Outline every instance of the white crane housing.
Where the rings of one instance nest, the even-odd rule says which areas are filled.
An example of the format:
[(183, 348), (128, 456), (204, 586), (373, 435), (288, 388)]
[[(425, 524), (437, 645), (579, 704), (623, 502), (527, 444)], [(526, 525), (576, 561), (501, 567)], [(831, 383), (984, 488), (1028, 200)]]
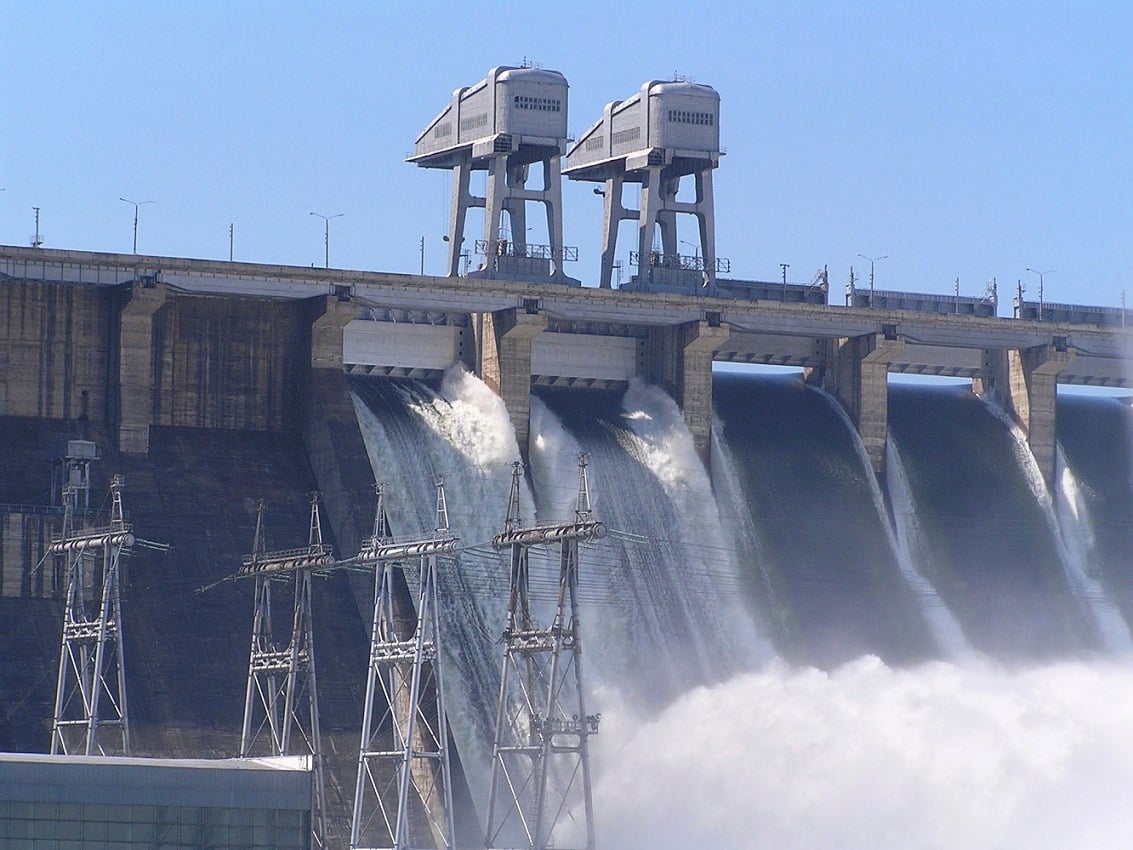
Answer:
[[(605, 201), (601, 287), (610, 289), (618, 224), (623, 219), (638, 219), (639, 226), (638, 250), (630, 258), (640, 268), (633, 287), (670, 289), (688, 284), (714, 290), (718, 262), (715, 255), (712, 174), (722, 154), (719, 141), (720, 96), (712, 87), (687, 81), (649, 81), (630, 99), (608, 103), (601, 118), (571, 147), (563, 173), (572, 179), (605, 183)], [(676, 222), (678, 212), (695, 216), (699, 226), (699, 249), (693, 258), (679, 255)], [(622, 188), (626, 182), (642, 184), (641, 210), (626, 209), (622, 201)], [(680, 179), (692, 175), (696, 181), (695, 201), (677, 201)], [(653, 251), (653, 237), (659, 227), (662, 251)]]
[[(454, 173), (450, 214), (448, 276), (458, 275), (468, 209), (484, 207), (484, 238), (476, 243), (477, 253), (484, 255), (484, 264), (470, 277), (513, 278), (576, 283), (563, 275), (563, 259), (577, 259), (577, 251), (562, 246), (561, 156), (565, 153), (567, 138), (568, 83), (562, 73), (537, 68), (501, 66), (491, 69), (485, 79), (472, 86), (456, 89), (449, 104), (417, 139), (414, 154), (406, 160), (422, 167), (451, 169)], [(545, 205), (549, 245), (527, 244), (526, 203), (540, 203)], [(485, 197), (472, 196), (469, 188), (472, 171), (487, 171)], [(543, 165), (544, 184), (541, 190), (526, 188), (530, 165)], [(508, 228), (503, 228), (503, 212), (508, 214)]]

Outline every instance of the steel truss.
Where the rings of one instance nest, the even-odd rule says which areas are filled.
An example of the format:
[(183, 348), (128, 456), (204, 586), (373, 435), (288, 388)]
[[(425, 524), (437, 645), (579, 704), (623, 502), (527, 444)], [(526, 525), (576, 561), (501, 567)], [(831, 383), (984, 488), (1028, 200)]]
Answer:
[(50, 544), (49, 553), (64, 562), (67, 586), (51, 748), (51, 754), (78, 755), (130, 755), (130, 744), (124, 664), (119, 575), (120, 556), (136, 543), (131, 524), (125, 523), (122, 503), (123, 477), (115, 475), (110, 486), (111, 508), (109, 526), (84, 529), (76, 528), (79, 488), (69, 484), (63, 490), (64, 510), (63, 533)]
[[(605, 537), (605, 525), (592, 519), (587, 476), (587, 457), (579, 456), (579, 483), (574, 523), (522, 527), (519, 504), (521, 464), (514, 464), (505, 530), (492, 540), (496, 549), (511, 549), (510, 585), (502, 678), (498, 704), (485, 847), (544, 849), (563, 846), (555, 828), (569, 818), (573, 825), (564, 831), (568, 841), (578, 834), (587, 850), (595, 850), (595, 839), (588, 742), (598, 730), (599, 715), (585, 713), (578, 599), (578, 542)], [(555, 610), (550, 628), (540, 628), (533, 614), (529, 586), (528, 550), (546, 544), (559, 544), (559, 566)]]
[[(308, 547), (267, 552), (263, 528), (264, 500), (259, 500), (253, 552), (245, 557), (236, 578), (255, 577), (255, 600), (248, 677), (239, 757), (302, 755), (311, 757), (313, 773), (312, 836), (314, 847), (326, 847), (327, 833), (325, 787), (318, 709), (311, 598), (311, 575), (314, 570), (327, 568), (335, 562), (331, 545), (323, 543), (318, 493), (312, 493)], [(272, 614), (272, 590), (275, 583), (293, 584), (291, 628), (284, 636), (276, 637)]]
[[(436, 479), (436, 525), (431, 537), (395, 544), (387, 522), (382, 484), (377, 486), (377, 505), (373, 535), (365, 542), (356, 562), (375, 570), (375, 600), (365, 702), (350, 848), (386, 848), (392, 850), (453, 847), (454, 829), (447, 721), (440, 652), (443, 640), (436, 573), (440, 557), (454, 552), (459, 541), (450, 534), (443, 479)], [(415, 560), (420, 564), (416, 626), (409, 627), (394, 615), (395, 572)]]

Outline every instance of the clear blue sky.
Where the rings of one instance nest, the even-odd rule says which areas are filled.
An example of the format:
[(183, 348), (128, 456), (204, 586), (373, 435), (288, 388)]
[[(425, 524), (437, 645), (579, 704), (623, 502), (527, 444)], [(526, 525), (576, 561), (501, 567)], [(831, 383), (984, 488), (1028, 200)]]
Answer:
[[(808, 282), (825, 263), (838, 301), (851, 264), (869, 273), (859, 254), (889, 257), (877, 264), (877, 287), (928, 291), (978, 294), (993, 275), (1000, 281), (1001, 314), (1006, 314), (1017, 278), (1037, 297), (1037, 279), (1024, 269), (1055, 269), (1046, 279), (1046, 300), (1118, 306), (1123, 288), (1133, 297), (1133, 3), (965, 3), (513, 3), (45, 2), (9, 0), (0, 14), (0, 243), (27, 245), (38, 205), (46, 247), (130, 252), (133, 210), (118, 197), (156, 201), (141, 208), (139, 253), (226, 259), (231, 221), (237, 260), (305, 265), (323, 263), (323, 223), (308, 213), (346, 214), (331, 224), (331, 264), (340, 268), (416, 272), (420, 237), (426, 236), (426, 272), (441, 274), (448, 199), (446, 174), (406, 165), (402, 159), (456, 87), (479, 81), (491, 66), (529, 60), (563, 73), (570, 83), (570, 128), (577, 137), (594, 121), (607, 101), (628, 97), (646, 80), (684, 75), (714, 86), (722, 96), (721, 133), (728, 152), (716, 174), (717, 244), (738, 277), (776, 280), (785, 261), (792, 281)], [(588, 184), (564, 182), (565, 242), (580, 249), (570, 273), (594, 286), (598, 272), (601, 203)]]

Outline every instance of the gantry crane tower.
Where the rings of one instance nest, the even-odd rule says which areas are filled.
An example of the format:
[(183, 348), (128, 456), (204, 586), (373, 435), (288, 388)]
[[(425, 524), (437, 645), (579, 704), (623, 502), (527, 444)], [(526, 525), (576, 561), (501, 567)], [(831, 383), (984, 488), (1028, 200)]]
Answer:
[[(437, 571), (439, 558), (456, 550), (459, 540), (450, 534), (443, 479), (436, 478), (436, 524), (429, 537), (398, 543), (393, 541), (386, 518), (383, 488), (377, 485), (377, 506), (373, 532), (354, 561), (375, 571), (375, 599), (362, 732), (350, 846), (354, 850), (365, 848), (452, 848), (454, 828), (446, 710), (440, 654), (443, 638), (438, 605)], [(409, 629), (394, 616), (395, 572), (416, 560), (420, 566), (416, 625)]]
[(120, 557), (136, 543), (131, 525), (125, 522), (122, 502), (123, 476), (115, 475), (110, 486), (111, 504), (109, 526), (79, 529), (76, 518), (81, 488), (70, 483), (63, 488), (64, 512), (63, 533), (50, 544), (49, 553), (64, 561), (67, 587), (52, 737), (51, 753), (69, 755), (130, 755), (130, 744), (124, 664), (119, 575)]
[[(309, 544), (305, 547), (276, 551), (267, 551), (263, 526), (264, 500), (258, 502), (257, 521), (252, 554), (245, 556), (236, 578), (255, 578), (255, 599), (249, 667), (240, 751), (240, 757), (303, 755), (311, 757), (313, 771), (312, 836), (315, 847), (324, 848), (327, 840), (324, 775), (318, 711), (311, 600), (311, 573), (335, 564), (332, 547), (322, 539), (318, 492), (311, 493)], [(272, 613), (273, 583), (293, 583), (293, 600), (290, 631), (276, 636)]]
[[(498, 704), (485, 848), (559, 849), (554, 830), (571, 808), (581, 803), (581, 829), (587, 850), (595, 848), (588, 740), (598, 729), (599, 716), (585, 712), (578, 599), (578, 543), (606, 536), (605, 525), (592, 519), (585, 454), (579, 456), (579, 481), (574, 523), (522, 527), (519, 499), (522, 464), (514, 464), (505, 530), (493, 539), (494, 546), (511, 552), (510, 585), (502, 678)], [(528, 555), (531, 547), (558, 544), (559, 564), (555, 609), (550, 627), (539, 627), (531, 608)]]

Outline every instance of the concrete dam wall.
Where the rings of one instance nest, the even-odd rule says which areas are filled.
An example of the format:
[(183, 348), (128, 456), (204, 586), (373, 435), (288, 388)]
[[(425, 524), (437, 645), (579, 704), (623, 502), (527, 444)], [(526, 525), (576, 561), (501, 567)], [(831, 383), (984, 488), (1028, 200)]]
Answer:
[[(482, 544), (502, 522), (508, 465), (524, 453), (532, 468), (533, 502), (551, 516), (573, 497), (572, 477), (554, 472), (555, 463), (582, 447), (592, 454), (596, 511), (617, 533), (586, 558), (587, 672), (652, 710), (701, 684), (719, 682), (771, 655), (829, 669), (870, 654), (898, 667), (942, 655), (942, 644), (923, 612), (948, 607), (971, 647), (997, 655), (1043, 659), (1105, 647), (1089, 609), (1059, 556), (1057, 539), (1016, 461), (1009, 432), (966, 387), (962, 401), (888, 388), (887, 370), (921, 356), (898, 340), (862, 332), (826, 370), (845, 392), (834, 398), (797, 379), (756, 382), (712, 376), (713, 358), (748, 356), (762, 341), (722, 326), (720, 315), (645, 329), (592, 320), (569, 322), (538, 298), (510, 307), (485, 300), (485, 311), (379, 310), (345, 284), (281, 296), (194, 290), (141, 275), (107, 285), (74, 280), (4, 279), (0, 389), (0, 636), (8, 661), (0, 666), (0, 749), (39, 752), (48, 750), (61, 623), (59, 578), (43, 554), (60, 521), (52, 469), (68, 439), (97, 443), (91, 507), (97, 507), (113, 473), (126, 476), (126, 507), (139, 537), (172, 545), (165, 553), (138, 547), (123, 568), (124, 645), (136, 752), (164, 756), (233, 755), (238, 751), (252, 609), (252, 587), (238, 582), (195, 591), (234, 572), (252, 545), (257, 499), (266, 498), (268, 547), (302, 546), (308, 531), (309, 490), (322, 492), (327, 535), (343, 557), (357, 552), (373, 521), (373, 481), (395, 465), (377, 447), (379, 429), (418, 494), (407, 532), (432, 511), (431, 472), (450, 474), (452, 511), (466, 514), (459, 586), (445, 601), (493, 666), (499, 627), (485, 601), (499, 588), (499, 576)], [(315, 639), (331, 813), (339, 837), (347, 826), (355, 777), (372, 588), (365, 576), (339, 574), (315, 584)], [(1129, 480), (1099, 459), (1092, 408), (1067, 417), (1066, 452), (1100, 506), (1098, 573), (1124, 615), (1133, 609), (1125, 552)], [(1042, 384), (1026, 416), (1045, 410), (1052, 430), (1057, 371), (1071, 355), (1055, 349), (987, 368), (987, 375), (1021, 372), (1017, 387)], [(920, 521), (933, 597), (908, 579), (889, 524), (911, 512)], [(383, 343), (423, 365), (356, 363), (343, 339), (362, 321), (370, 335), (396, 324)], [(897, 505), (873, 464), (897, 434), (916, 507)], [(496, 694), (458, 699), (461, 756), (475, 751), (476, 723)], [(466, 764), (457, 807), (473, 844), (481, 778)], [(586, 353), (605, 374), (572, 373), (547, 352), (561, 344), (574, 369), (588, 339), (606, 341)], [(442, 386), (441, 351), (480, 377), (457, 391)], [(820, 347), (800, 344), (794, 365), (819, 372)], [(990, 493), (1003, 505), (994, 528), (980, 518)], [(938, 497), (953, 466), (965, 473), (948, 499)], [(1128, 427), (1128, 409), (1119, 408), (1106, 435)], [(947, 457), (935, 439), (947, 427), (955, 437)], [(968, 532), (963, 546), (951, 537), (959, 524)], [(1042, 437), (1053, 458), (1054, 430)], [(963, 449), (973, 433), (982, 451)], [(1003, 482), (982, 472), (1010, 470)], [(868, 414), (884, 404), (892, 418)]]

